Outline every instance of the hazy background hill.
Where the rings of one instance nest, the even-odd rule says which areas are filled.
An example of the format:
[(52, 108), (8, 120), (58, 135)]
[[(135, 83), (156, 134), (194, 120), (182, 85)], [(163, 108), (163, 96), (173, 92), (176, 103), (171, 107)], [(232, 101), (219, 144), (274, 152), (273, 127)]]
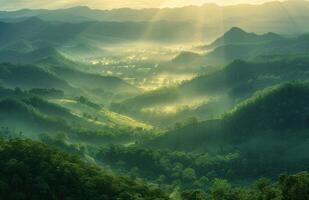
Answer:
[(84, 42), (91, 44), (90, 41), (95, 41), (103, 46), (108, 44), (128, 42), (147, 41), (172, 42), (181, 41), (192, 42), (195, 37), (190, 30), (194, 29), (194, 24), (185, 21), (175, 22), (168, 21), (144, 22), (125, 21), (121, 22), (105, 21), (94, 21), (74, 23), (69, 22), (47, 21), (41, 19), (37, 17), (30, 17), (17, 22), (0, 22), (1, 38), (0, 37), (1, 46), (11, 46), (15, 44), (19, 41), (26, 41), (36, 46), (43, 47), (49, 44), (58, 45), (62, 44), (71, 45), (75, 43), (80, 43)]
[(308, 97), (308, 82), (295, 82), (274, 86), (258, 92), (251, 97), (239, 103), (232, 109), (221, 116), (221, 119), (207, 121), (186, 126), (182, 128), (176, 129), (160, 137), (154, 141), (152, 146), (163, 148), (188, 149), (192, 150), (207, 149), (211, 151), (216, 149), (211, 149), (217, 147), (216, 151), (221, 151), (225, 148), (230, 148), (234, 145), (235, 148), (247, 148), (246, 143), (255, 142), (252, 140), (257, 140), (255, 146), (257, 150), (267, 143), (267, 140), (277, 140), (282, 143), (282, 139), (291, 138), (303, 138), (298, 141), (307, 142), (307, 136), (306, 131), (308, 127), (306, 122), (308, 118), (308, 106), (306, 102)]
[(260, 33), (265, 32), (275, 32), (288, 34), (292, 34), (309, 31), (305, 23), (308, 19), (308, 11), (309, 3), (301, 0), (299, 1), (272, 2), (259, 5), (248, 5), (220, 6), (213, 4), (206, 4), (202, 6), (190, 6), (178, 8), (150, 9), (142, 9), (138, 10), (123, 8), (125, 9), (103, 10), (93, 10), (86, 7), (76, 7), (67, 9), (51, 10), (24, 10), (9, 12), (4, 11), (0, 13), (0, 19), (10, 21), (32, 17), (36, 17), (50, 21), (74, 22), (76, 23), (88, 21), (116, 21), (120, 22), (133, 21), (137, 22), (144, 21), (153, 21), (190, 22), (197, 25), (193, 30), (199, 30), (198, 36), (204, 38), (202, 30), (207, 29), (208, 35), (213, 37), (224, 32), (231, 27), (236, 26), (244, 28), (248, 30)]
[[(214, 50), (206, 54), (203, 61), (210, 64), (225, 64), (237, 59), (251, 60), (258, 56), (276, 54), (274, 55), (295, 54), (304, 54), (308, 53), (309, 49), (307, 48), (309, 39), (308, 38), (308, 34), (303, 34), (299, 36), (295, 37), (283, 37), (279, 35), (271, 33), (266, 34), (262, 35), (257, 35), (243, 31), (244, 30), (233, 28), (220, 38), (209, 46), (215, 47)], [(235, 35), (235, 31), (238, 32)]]
[[(277, 84), (294, 80), (308, 80), (308, 57), (305, 55), (282, 55), (280, 56), (269, 56), (261, 57), (255, 61), (250, 62), (238, 60), (231, 63), (225, 67), (214, 71), (206, 75), (202, 75), (185, 82), (175, 87), (163, 88), (143, 94), (116, 104), (112, 104), (112, 108), (119, 112), (128, 114), (141, 119), (156, 122), (168, 122), (167, 119), (160, 121), (164, 115), (176, 117), (174, 119), (178, 120), (194, 116), (201, 117), (201, 119), (205, 119), (204, 117), (214, 118), (221, 113), (235, 105), (237, 102), (250, 96), (256, 91)], [(178, 118), (176, 113), (183, 116)]]

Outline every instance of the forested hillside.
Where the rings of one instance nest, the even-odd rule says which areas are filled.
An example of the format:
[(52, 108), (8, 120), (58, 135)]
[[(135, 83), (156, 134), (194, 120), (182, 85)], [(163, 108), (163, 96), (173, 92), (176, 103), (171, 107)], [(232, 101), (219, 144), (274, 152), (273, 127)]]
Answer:
[(0, 196), (5, 199), (61, 199), (65, 198), (80, 199), (96, 199), (100, 200), (111, 199), (134, 199), (139, 198), (152, 200), (153, 199), (168, 199), (165, 193), (158, 189), (152, 189), (139, 183), (138, 184), (121, 177), (116, 177), (94, 166), (89, 165), (75, 157), (70, 156), (55, 149), (47, 146), (40, 143), (29, 140), (24, 140), (15, 139), (7, 141), (0, 140), (1, 155), (0, 164), (2, 168), (0, 181), (1, 185)]
[(26, 0), (0, 0), (0, 200), (195, 200), (309, 200), (309, 55), (309, 2), (302, 0), (292, 1), (242, 0), (216, 1), (214, 5), (208, 0), (185, 1), (169, 0), (162, 1), (134, 0), (103, 1), (97, 0)]

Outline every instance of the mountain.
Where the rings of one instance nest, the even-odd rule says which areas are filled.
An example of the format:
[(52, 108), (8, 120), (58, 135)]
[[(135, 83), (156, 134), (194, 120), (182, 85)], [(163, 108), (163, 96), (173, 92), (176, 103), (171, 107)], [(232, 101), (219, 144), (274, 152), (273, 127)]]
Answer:
[[(2, 138), (1, 131), (5, 130), (6, 137), (21, 137), (44, 140), (44, 142), (62, 148), (71, 152), (72, 148), (67, 149), (68, 146), (79, 141), (90, 145), (97, 146), (113, 143), (114, 144), (133, 142), (149, 133), (148, 131), (151, 127), (128, 117), (115, 113), (113, 113), (99, 105), (92, 102), (85, 97), (73, 98), (69, 96), (41, 95), (49, 92), (52, 94), (56, 90), (38, 89), (34, 89), (29, 91), (17, 89), (13, 90), (0, 87), (0, 127), (1, 125), (0, 135)], [(73, 147), (75, 154), (77, 149)], [(60, 138), (59, 134), (65, 136)]]
[[(234, 37), (226, 37), (226, 45), (224, 43), (225, 38), (220, 38), (213, 44), (209, 46), (219, 46), (211, 51), (205, 54), (203, 61), (209, 64), (225, 64), (233, 61), (238, 59), (249, 60), (254, 60), (257, 56), (274, 55), (301, 54), (305, 54), (309, 52), (308, 46), (309, 40), (308, 34), (304, 34), (296, 37), (282, 37), (278, 35), (270, 34), (263, 35), (259, 36), (250, 36), (254, 38), (248, 39), (250, 34), (246, 33), (237, 33), (240, 35), (245, 34), (247, 38), (245, 42), (241, 42), (240, 39), (234, 39), (236, 41), (232, 43), (233, 39), (229, 39)], [(228, 32), (227, 35), (231, 35)]]
[(2, 185), (0, 196), (6, 199), (14, 199), (18, 198), (33, 199), (48, 199), (53, 198), (57, 199), (66, 198), (70, 198), (78, 200), (85, 199), (101, 200), (108, 199), (132, 199), (138, 196), (143, 199), (148, 200), (157, 199), (168, 199), (167, 195), (162, 190), (156, 189), (151, 189), (144, 185), (131, 181), (126, 178), (114, 176), (96, 166), (90, 165), (74, 157), (41, 143), (29, 140), (13, 139), (8, 141), (0, 140), (1, 155), (0, 164), (2, 168), (0, 181)]
[[(213, 120), (197, 123), (173, 130), (146, 144), (146, 146), (151, 146), (157, 148), (168, 148), (180, 150), (197, 150), (206, 149), (209, 151), (219, 151), (223, 149), (229, 150), (236, 148), (242, 151), (247, 150), (251, 148), (249, 144), (254, 145), (256, 149), (264, 147), (266, 149), (272, 145), (282, 145), (279, 147), (287, 151), (289, 145), (296, 149), (298, 143), (301, 147), (307, 140), (309, 136), (305, 133), (308, 128), (309, 110), (308, 97), (309, 99), (309, 86), (307, 82), (292, 82), (273, 87), (259, 92), (235, 106), (231, 111), (223, 115), (221, 119)], [(290, 141), (290, 144), (283, 142), (285, 140)]]
[[(308, 122), (309, 118), (309, 81), (305, 82), (291, 82), (275, 86), (259, 92), (238, 104), (235, 108), (228, 112), (219, 119), (193, 123), (183, 126), (176, 126), (164, 133), (164, 132), (149, 140), (129, 147), (116, 146), (109, 148), (102, 149), (98, 156), (101, 160), (110, 164), (121, 171), (130, 171), (134, 166), (141, 177), (145, 177), (151, 180), (157, 179), (158, 174), (164, 176), (166, 182), (173, 182), (176, 178), (180, 184), (188, 185), (196, 181), (201, 181), (201, 177), (206, 176), (208, 181), (217, 176), (236, 183), (243, 182), (261, 177), (275, 178), (284, 171), (288, 173), (306, 170), (309, 157), (307, 153), (309, 146)], [(189, 177), (196, 177), (189, 179), (178, 172), (188, 171)], [(118, 165), (119, 160), (123, 161), (122, 165)]]
[[(67, 111), (55, 105), (51, 104), (39, 99), (33, 98), (25, 98), (21, 99), (15, 98), (6, 98), (0, 100), (1, 119), (1, 123), (2, 127), (7, 126), (11, 129), (15, 131), (22, 132), (25, 136), (29, 137), (33, 137), (38, 136), (38, 132), (48, 131), (66, 131), (70, 130), (69, 123), (68, 125), (64, 119), (69, 116), (72, 120), (77, 119)], [(36, 103), (40, 103), (40, 105), (35, 105)], [(29, 135), (33, 133), (35, 135)]]
[[(261, 89), (271, 86), (289, 81), (298, 80), (308, 80), (309, 60), (307, 55), (279, 55), (277, 56), (263, 56), (253, 62), (237, 60), (222, 68), (208, 74), (199, 76), (183, 83), (175, 87), (169, 88), (164, 88), (142, 94), (119, 103), (120, 104), (113, 104), (112, 108), (117, 112), (124, 113), (133, 117), (137, 117), (141, 120), (147, 120), (153, 123), (161, 120), (166, 110), (170, 109), (172, 113), (171, 117), (180, 120), (177, 116), (177, 112), (182, 115), (182, 119), (194, 116), (198, 116), (202, 120), (214, 118), (218, 117), (223, 111), (231, 108), (241, 100), (249, 97), (255, 92)], [(151, 112), (152, 109), (159, 111), (157, 116), (155, 112)], [(170, 121), (166, 119), (160, 122)]]
[(68, 82), (61, 79), (54, 74), (41, 67), (30, 65), (17, 65), (7, 64), (3, 63), (5, 64), (0, 64), (0, 79), (1, 85), (9, 88), (13, 88), (18, 87), (23, 89), (42, 88), (52, 88), (61, 89), (67, 91), (73, 91), (75, 90)]
[[(48, 62), (49, 65), (55, 65), (70, 66), (79, 67), (78, 63), (76, 63), (70, 60), (65, 57), (58, 51), (54, 48), (50, 46), (46, 46), (41, 48), (35, 49), (25, 52), (20, 52), (14, 49), (15, 50), (0, 50), (0, 62), (4, 63), (21, 64), (33, 64), (44, 63)], [(20, 44), (15, 44), (18, 45)]]
[[(97, 96), (100, 96), (108, 98), (111, 96), (123, 93), (134, 95), (138, 94), (140, 90), (119, 78), (110, 76), (105, 76), (84, 72), (88, 66), (71, 60), (66, 57), (53, 47), (44, 47), (46, 48), (41, 48), (25, 53), (9, 50), (0, 51), (0, 62), (9, 63), (13, 63), (16, 65), (10, 64), (2, 64), (3, 68), (0, 75), (3, 86), (10, 87), (18, 87), (26, 89), (39, 88), (53, 88), (62, 90), (68, 93), (76, 93), (77, 90), (87, 90), (93, 94), (91, 95), (102, 94)], [(41, 82), (40, 86), (35, 87), (39, 80)]]
[(212, 43), (202, 48), (207, 49), (213, 49), (221, 46), (230, 45), (250, 44), (254, 44), (265, 43), (283, 39), (283, 37), (277, 34), (273, 33), (268, 33), (260, 35), (253, 33), (249, 33), (237, 27), (233, 27), (222, 36), (217, 39)]
[(123, 93), (134, 95), (139, 94), (140, 90), (119, 78), (111, 76), (102, 76), (97, 74), (89, 73), (84, 72), (68, 68), (60, 67), (53, 67), (51, 70), (56, 74), (62, 79), (67, 81), (71, 84), (76, 88), (80, 88), (91, 91), (91, 90), (99, 92), (104, 93), (104, 92), (116, 94)]
[(218, 65), (209, 65), (211, 64), (207, 62), (207, 58), (204, 53), (199, 53), (188, 51), (182, 51), (175, 57), (171, 60), (166, 62), (160, 63), (156, 69), (153, 69), (154, 73), (160, 73), (162, 74), (167, 73), (171, 73), (183, 75), (190, 74), (188, 75), (204, 74), (209, 73), (213, 71), (218, 69)]
[[(76, 23), (94, 21), (111, 21), (124, 22), (128, 21), (137, 22), (150, 22), (159, 21), (182, 22), (190, 22), (197, 25), (192, 27), (195, 32), (198, 32), (197, 37), (208, 35), (206, 38), (210, 39), (222, 34), (225, 31), (233, 27), (241, 27), (247, 30), (262, 33), (269, 32), (274, 32), (284, 34), (291, 34), (308, 32), (309, 28), (306, 24), (308, 17), (309, 2), (302, 0), (297, 1), (270, 2), (259, 5), (244, 4), (228, 6), (219, 6), (215, 4), (207, 4), (200, 6), (189, 6), (177, 8), (147, 9), (131, 9), (127, 8), (107, 10), (101, 10), (91, 9), (87, 7), (75, 7), (66, 9), (50, 10), (34, 10), (26, 9), (12, 12), (4, 11), (0, 12), (0, 19), (7, 21), (18, 20), (33, 17), (37, 17), (44, 20), (49, 21), (67, 22)], [(208, 32), (204, 32), (205, 28)]]
[(276, 130), (280, 131), (289, 130), (304, 130), (309, 128), (307, 121), (309, 118), (309, 104), (306, 103), (309, 98), (309, 86), (307, 82), (303, 83), (296, 82), (294, 83), (289, 83), (277, 86), (261, 92), (257, 92), (254, 96), (246, 100), (239, 104), (231, 111), (224, 116), (224, 121), (230, 129), (236, 129), (244, 134), (250, 134), (249, 132), (268, 130)]
[(49, 45), (59, 48), (78, 44), (84, 41), (88, 44), (95, 44), (95, 47), (99, 48), (108, 44), (114, 44), (141, 41), (173, 42), (180, 41), (191, 41), (195, 38), (190, 30), (195, 26), (189, 23), (191, 22), (173, 22), (167, 21), (145, 22), (133, 22), (127, 21), (123, 22), (103, 21), (102, 22), (94, 21), (76, 23), (52, 21), (45, 21), (36, 17), (32, 17), (16, 22), (0, 22), (0, 29), (1, 33), (0, 38), (1, 43), (0, 48), (9, 47), (20, 41), (26, 41), (34, 47), (39, 48), (45, 47)]

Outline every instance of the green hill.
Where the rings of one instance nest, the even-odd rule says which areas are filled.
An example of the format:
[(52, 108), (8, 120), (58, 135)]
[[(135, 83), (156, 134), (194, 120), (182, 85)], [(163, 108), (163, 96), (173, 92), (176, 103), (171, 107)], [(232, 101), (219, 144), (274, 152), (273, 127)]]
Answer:
[[(308, 34), (305, 34), (295, 37), (286, 38), (272, 35), (266, 35), (258, 40), (262, 40), (259, 42), (237, 42), (233, 43), (232, 40), (221, 45), (216, 48), (212, 51), (206, 54), (204, 61), (209, 64), (225, 64), (233, 61), (237, 59), (251, 60), (258, 56), (269, 55), (275, 54), (278, 55), (284, 55), (289, 54), (294, 55), (301, 54), (305, 54), (309, 52), (308, 44), (309, 40)], [(225, 39), (218, 39), (219, 43), (225, 43), (221, 41)]]
[(150, 189), (149, 187), (130, 181), (125, 178), (117, 177), (111, 175), (99, 168), (85, 163), (74, 157), (68, 155), (55, 149), (39, 143), (28, 140), (19, 140), (15, 139), (7, 141), (0, 140), (0, 144), (1, 153), (0, 165), (2, 169), (0, 173), (0, 182), (1, 184), (0, 197), (7, 199), (74, 199), (78, 200), (93, 199), (91, 200), (120, 199), (126, 200), (129, 199), (141, 198), (146, 200), (161, 199), (169, 199), (160, 189)]
[(83, 72), (81, 71), (69, 68), (61, 67), (62, 66), (58, 67), (53, 67), (50, 69), (62, 79), (67, 81), (71, 84), (76, 88), (80, 88), (88, 90), (93, 90), (94, 91), (98, 90), (102, 93), (106, 92), (107, 93), (117, 94), (120, 93), (125, 93), (133, 95), (139, 94), (140, 90), (119, 78), (111, 76), (104, 76), (96, 74)]
[[(104, 101), (104, 103), (108, 102), (115, 96), (120, 100), (138, 94), (140, 90), (119, 78), (110, 76), (104, 76), (80, 71), (84, 68), (78, 64), (65, 58), (54, 49), (52, 48), (43, 48), (45, 49), (36, 50), (32, 52), (24, 54), (21, 56), (15, 54), (15, 51), (13, 57), (14, 63), (24, 63), (21, 65), (4, 63), (0, 65), (0, 84), (11, 89), (17, 87), (28, 90), (34, 88), (49, 89), (53, 89), (51, 88), (62, 90), (67, 94), (84, 95), (89, 96), (99, 101)], [(6, 57), (5, 61), (12, 61), (7, 59), (6, 54), (0, 54), (0, 58), (2, 56)], [(16, 55), (18, 59), (14, 59)], [(26, 63), (32, 63), (30, 64), (24, 64)]]
[[(83, 97), (74, 100), (59, 96), (45, 96), (49, 90), (43, 90), (43, 93), (38, 89), (27, 91), (23, 91), (19, 89), (12, 90), (4, 88), (0, 88), (0, 124), (1, 130), (6, 130), (8, 137), (18, 135), (28, 138), (37, 139), (42, 139), (42, 135), (45, 142), (49, 144), (51, 140), (55, 140), (59, 134), (64, 135), (68, 143), (77, 143), (88, 144), (94, 146), (98, 146), (112, 143), (115, 144), (122, 144), (133, 143), (144, 138), (151, 137), (152, 133), (152, 127), (126, 116), (111, 112), (107, 109), (90, 101)], [(53, 95), (54, 90), (50, 90), (51, 94)], [(48, 137), (45, 137), (47, 133)]]
[(74, 91), (73, 87), (69, 85), (69, 83), (61, 79), (54, 74), (50, 72), (43, 68), (31, 65), (15, 65), (9, 64), (3, 63), (5, 64), (0, 64), (0, 77), (1, 85), (11, 88), (19, 87), (24, 89), (41, 88), (54, 88), (61, 89), (67, 91)]
[[(20, 51), (20, 49), (15, 49), (14, 47), (4, 48), (4, 49), (0, 51), (0, 62), (4, 63), (21, 64), (47, 64), (47, 63), (52, 66), (64, 66), (77, 69), (85, 67), (85, 66), (79, 63), (73, 61), (67, 58), (55, 48), (51, 44), (47, 44), (42, 47), (36, 48), (35, 49), (31, 48), (30, 50), (26, 51)], [(14, 45), (23, 45), (18, 43)]]
[[(0, 139), (0, 166), (2, 167), (0, 179), (1, 187), (0, 196), (6, 199), (58, 199), (69, 198), (79, 200), (89, 199), (96, 200), (117, 199), (121, 200), (134, 199), (141, 199), (150, 200), (157, 199), (159, 200), (170, 199), (164, 190), (148, 186), (144, 184), (135, 182), (123, 177), (116, 176), (96, 166), (82, 161), (77, 158), (64, 153), (56, 149), (40, 143), (29, 140), (12, 139), (7, 141)], [(215, 200), (224, 198), (249, 199), (259, 199), (268, 196), (276, 198), (303, 200), (308, 197), (308, 172), (303, 172), (293, 175), (282, 174), (278, 181), (274, 183), (270, 180), (264, 178), (257, 181), (255, 186), (247, 187), (233, 186), (225, 180), (216, 179), (207, 194), (201, 190), (187, 190), (180, 193), (184, 200), (194, 199), (198, 198), (203, 200), (207, 196)], [(140, 157), (147, 159), (152, 152), (143, 153), (142, 151), (136, 151)], [(187, 177), (191, 177), (189, 171)], [(192, 157), (184, 159), (186, 161)], [(150, 159), (156, 159), (155, 156)]]
[(223, 115), (222, 119), (207, 121), (191, 125), (178, 129), (173, 130), (160, 137), (153, 142), (154, 146), (176, 149), (191, 149), (189, 150), (205, 149), (218, 151), (222, 148), (243, 148), (247, 149), (249, 144), (255, 140), (260, 142), (260, 144), (254, 143), (256, 149), (260, 146), (266, 149), (268, 145), (272, 144), (283, 145), (279, 148), (284, 148), (292, 144), (285, 143), (284, 140), (289, 141), (296, 143), (300, 144), (307, 141), (308, 137), (305, 130), (308, 130), (309, 110), (308, 97), (309, 99), (309, 87), (308, 83), (294, 82), (296, 83), (288, 83), (270, 88), (263, 91), (258, 92), (250, 98), (242, 102), (229, 112)]
[[(9, 48), (17, 42), (21, 40), (26, 41), (33, 47), (38, 48), (42, 48), (48, 44), (57, 47), (64, 47), (78, 44), (82, 41), (88, 41), (87, 44), (96, 44), (95, 46), (100, 47), (107, 44), (115, 44), (140, 41), (172, 42), (183, 41), (189, 41), (194, 39), (188, 27), (194, 28), (194, 25), (187, 21), (182, 22), (170, 21), (144, 22), (146, 21), (133, 22), (131, 21), (118, 22), (112, 21), (98, 21), (94, 20), (85, 22), (71, 23), (73, 22), (49, 21), (44, 21), (36, 17), (31, 17), (18, 22), (0, 22), (0, 28), (1, 34), (0, 43), (0, 48)], [(149, 25), (152, 25), (151, 30), (149, 30)]]
[[(124, 101), (118, 104), (114, 104), (112, 108), (116, 111), (127, 114), (134, 117), (138, 117), (141, 119), (147, 119), (152, 122), (159, 122), (153, 117), (155, 113), (143, 112), (146, 109), (156, 108), (158, 110), (163, 110), (167, 107), (183, 110), (187, 106), (193, 112), (187, 113), (183, 116), (197, 116), (202, 120), (214, 118), (218, 117), (222, 112), (232, 108), (240, 101), (251, 96), (257, 91), (264, 88), (289, 81), (300, 80), (308, 80), (309, 66), (309, 60), (307, 55), (284, 55), (280, 56), (267, 56), (261, 57), (254, 62), (250, 62), (238, 60), (231, 63), (225, 67), (205, 75), (199, 76), (189, 81), (184, 82), (176, 87), (172, 88), (163, 88), (158, 90), (145, 93)], [(164, 113), (164, 111), (160, 113), (161, 118)], [(174, 116), (177, 120), (180, 118)], [(180, 117), (184, 119), (186, 117)]]
[(154, 72), (164, 74), (168, 73), (184, 75), (192, 75), (208, 73), (213, 71), (217, 69), (217, 67), (213, 66), (209, 66), (207, 62), (205, 62), (205, 58), (204, 54), (193, 53), (193, 52), (188, 51), (184, 51), (179, 54), (174, 58), (168, 62), (160, 63), (157, 68), (153, 69)]
[[(100, 10), (92, 9), (83, 6), (66, 9), (50, 10), (41, 9), (37, 10), (25, 9), (17, 11), (7, 12), (0, 12), (0, 18), (3, 20), (20, 20), (29, 17), (36, 17), (48, 21), (72, 22), (76, 23), (92, 21), (114, 21), (123, 22), (130, 21), (139, 22), (144, 21), (149, 22), (161, 20), (174, 22), (185, 21), (189, 30), (201, 31), (201, 35), (213, 37), (232, 27), (241, 27), (256, 32), (265, 32), (269, 31), (288, 34), (292, 34), (309, 31), (306, 22), (308, 15), (307, 10), (309, 6), (307, 1), (285, 1), (283, 2), (272, 2), (256, 5), (243, 5), (221, 6), (214, 4), (207, 4), (199, 6), (188, 6), (182, 7), (158, 9), (160, 8), (134, 9), (126, 8), (107, 10)], [(197, 24), (197, 26), (190, 26), (190, 24)], [(93, 3), (92, 7), (97, 7)], [(205, 25), (200, 28), (200, 24)], [(176, 30), (174, 26), (170, 28)], [(178, 28), (176, 32), (180, 32)]]
[[(59, 117), (59, 114), (53, 114), (56, 112), (55, 107), (56, 106), (52, 106), (48, 109), (53, 109), (51, 114), (47, 114), (47, 113), (30, 104), (35, 103), (36, 99), (24, 99), (9, 98), (0, 100), (0, 105), (1, 115), (0, 113), (1, 121), (1, 127), (8, 127), (13, 134), (20, 133), (26, 137), (37, 138), (40, 133), (46, 132), (69, 131), (70, 127), (68, 123), (64, 119), (64, 117)], [(69, 115), (69, 113), (62, 111), (63, 114)], [(44, 108), (47, 109), (47, 107)]]
[(233, 27), (222, 36), (217, 39), (212, 43), (211, 44), (204, 47), (206, 49), (211, 49), (226, 45), (231, 45), (250, 44), (254, 44), (265, 43), (283, 39), (283, 37), (274, 33), (268, 33), (260, 35), (253, 33), (249, 33), (237, 27)]
[(289, 83), (272, 88), (261, 92), (257, 92), (254, 96), (240, 103), (231, 111), (224, 116), (224, 120), (230, 129), (236, 129), (244, 132), (250, 132), (266, 130), (300, 130), (309, 128), (308, 119), (309, 121), (309, 104), (307, 103), (309, 99), (309, 87), (308, 83), (299, 83)]

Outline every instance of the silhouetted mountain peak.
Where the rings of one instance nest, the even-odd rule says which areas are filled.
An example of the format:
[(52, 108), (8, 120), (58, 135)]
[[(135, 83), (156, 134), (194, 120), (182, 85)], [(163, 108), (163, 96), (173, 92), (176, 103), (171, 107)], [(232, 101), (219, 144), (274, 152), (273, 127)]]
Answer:
[(204, 47), (205, 48), (212, 48), (210, 49), (216, 48), (220, 46), (229, 45), (249, 44), (253, 44), (267, 42), (283, 38), (279, 35), (271, 32), (264, 34), (259, 35), (255, 33), (253, 33), (247, 32), (240, 28), (236, 27), (232, 27), (231, 29), (227, 31), (224, 35), (215, 40), (212, 44)]
[(247, 32), (242, 29), (238, 27), (232, 27), (230, 30), (225, 33), (225, 35), (234, 34), (249, 34)]

